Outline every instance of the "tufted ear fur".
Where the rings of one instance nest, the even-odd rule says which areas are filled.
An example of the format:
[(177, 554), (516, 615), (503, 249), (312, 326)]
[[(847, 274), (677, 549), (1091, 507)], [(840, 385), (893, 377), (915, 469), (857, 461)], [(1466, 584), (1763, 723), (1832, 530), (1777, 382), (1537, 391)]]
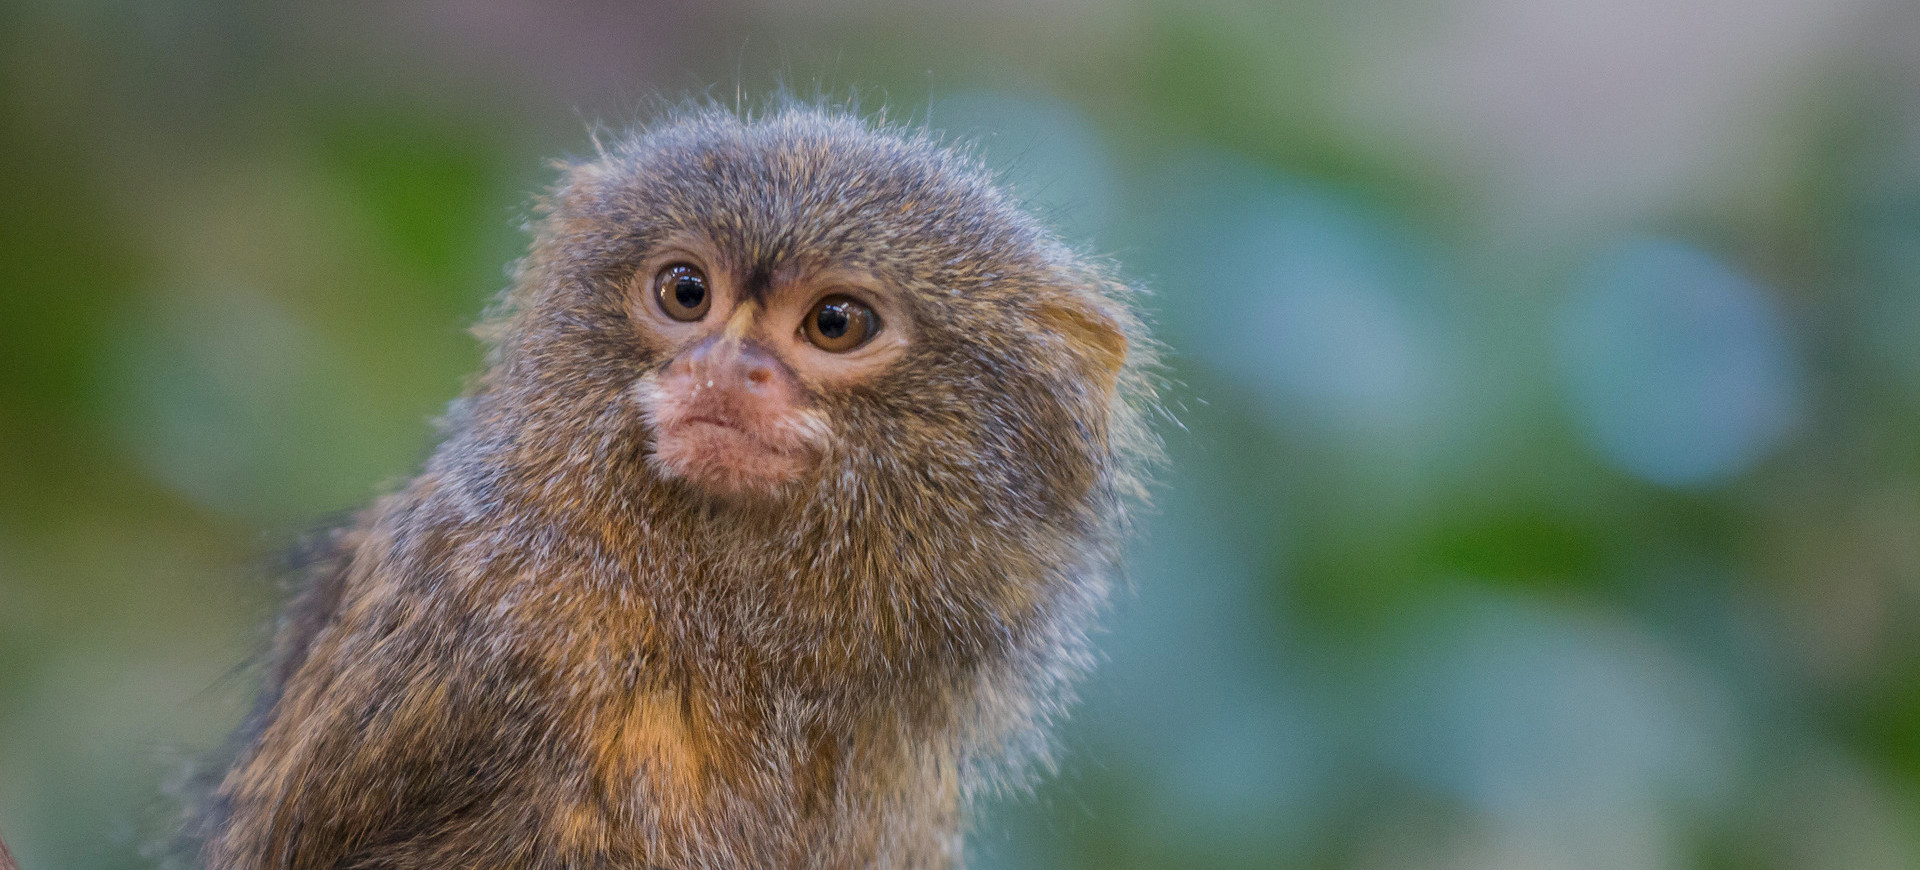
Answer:
[(1128, 350), (1128, 339), (1118, 321), (1091, 301), (1072, 297), (1044, 301), (1037, 312), (1039, 323), (1064, 338), (1085, 372), (1096, 386), (1103, 401), (1112, 399)]

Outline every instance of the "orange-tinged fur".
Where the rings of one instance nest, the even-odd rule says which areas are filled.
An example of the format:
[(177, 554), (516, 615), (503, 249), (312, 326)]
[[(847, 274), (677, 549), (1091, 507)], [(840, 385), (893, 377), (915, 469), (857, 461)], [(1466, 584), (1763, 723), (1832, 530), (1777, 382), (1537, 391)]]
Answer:
[(1111, 397), (1126, 362), (1128, 346), (1126, 338), (1105, 316), (1077, 302), (1046, 305), (1039, 308), (1037, 320), (1040, 324), (1056, 333), (1073, 347), (1076, 354), (1084, 359), (1089, 378), (1097, 387), (1102, 396)]
[(634, 696), (625, 710), (611, 710), (606, 722), (593, 732), (591, 762), (598, 787), (610, 802), (625, 800), (643, 784), (648, 798), (658, 804), (663, 814), (684, 825), (684, 821), (700, 814), (706, 798), (707, 780), (716, 761), (692, 719), (694, 708), (671, 689)]

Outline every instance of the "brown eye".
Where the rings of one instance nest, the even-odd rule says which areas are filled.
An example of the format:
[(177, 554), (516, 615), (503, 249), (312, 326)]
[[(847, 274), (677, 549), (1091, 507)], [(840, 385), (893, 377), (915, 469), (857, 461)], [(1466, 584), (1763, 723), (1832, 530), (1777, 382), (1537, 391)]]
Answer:
[(804, 319), (803, 328), (808, 340), (821, 349), (837, 353), (849, 351), (867, 342), (882, 327), (876, 313), (868, 306), (848, 296), (835, 294), (819, 301)]
[(704, 317), (711, 305), (711, 294), (706, 277), (698, 268), (685, 263), (676, 263), (663, 268), (655, 278), (654, 288), (659, 307), (670, 317), (679, 321), (695, 321)]

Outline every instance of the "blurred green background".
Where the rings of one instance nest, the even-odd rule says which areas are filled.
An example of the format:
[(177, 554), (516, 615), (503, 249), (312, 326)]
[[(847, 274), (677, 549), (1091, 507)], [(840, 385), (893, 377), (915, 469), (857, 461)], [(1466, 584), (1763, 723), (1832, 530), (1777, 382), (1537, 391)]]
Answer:
[(996, 803), (971, 847), (982, 868), (1920, 868), (1920, 6), (1903, 0), (1200, 0), (1063, 0), (891, 5), (866, 0), (538, 4), (531, 0), (285, 3), (0, 2), (0, 824), (27, 870), (151, 867), (143, 849), (174, 817), (163, 787), (234, 725), (250, 695), (252, 655), (278, 597), (271, 557), (305, 529), (405, 479), (427, 452), (433, 418), (480, 360), (466, 329), (504, 282), (529, 197), (554, 177), (545, 160), (590, 149), (586, 124), (639, 118), (650, 95), (762, 96), (783, 79), (973, 139), (1033, 205), (1142, 283), (1172, 358), (1172, 467), (1101, 646), (1109, 656), (1063, 736), (1062, 773), (1030, 795)]

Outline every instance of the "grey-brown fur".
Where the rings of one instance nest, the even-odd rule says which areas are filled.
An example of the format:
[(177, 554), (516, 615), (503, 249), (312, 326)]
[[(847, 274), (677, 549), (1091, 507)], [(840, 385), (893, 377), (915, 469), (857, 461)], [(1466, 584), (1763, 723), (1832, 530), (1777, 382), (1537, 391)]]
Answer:
[[(337, 533), (279, 633), (257, 733), (220, 787), (205, 858), (210, 868), (937, 868), (957, 865), (967, 806), (984, 785), (1019, 781), (1044, 746), (1043, 730), (1090, 659), (1084, 632), (1105, 596), (1152, 439), (1143, 423), (1150, 352), (1124, 288), (1029, 219), (974, 161), (917, 132), (876, 127), (840, 111), (785, 103), (752, 120), (709, 107), (686, 108), (572, 166), (540, 208), (532, 250), (488, 326), (489, 367), (449, 416), (444, 440), (419, 476)], [(665, 364), (628, 322), (621, 295), (637, 261), (670, 232), (702, 234), (747, 272), (807, 257), (859, 268), (906, 291), (916, 328), (910, 350), (882, 379), (811, 397), (833, 422), (833, 445), (814, 474), (775, 497), (720, 500), (648, 469), (649, 433), (631, 398), (634, 379)]]

